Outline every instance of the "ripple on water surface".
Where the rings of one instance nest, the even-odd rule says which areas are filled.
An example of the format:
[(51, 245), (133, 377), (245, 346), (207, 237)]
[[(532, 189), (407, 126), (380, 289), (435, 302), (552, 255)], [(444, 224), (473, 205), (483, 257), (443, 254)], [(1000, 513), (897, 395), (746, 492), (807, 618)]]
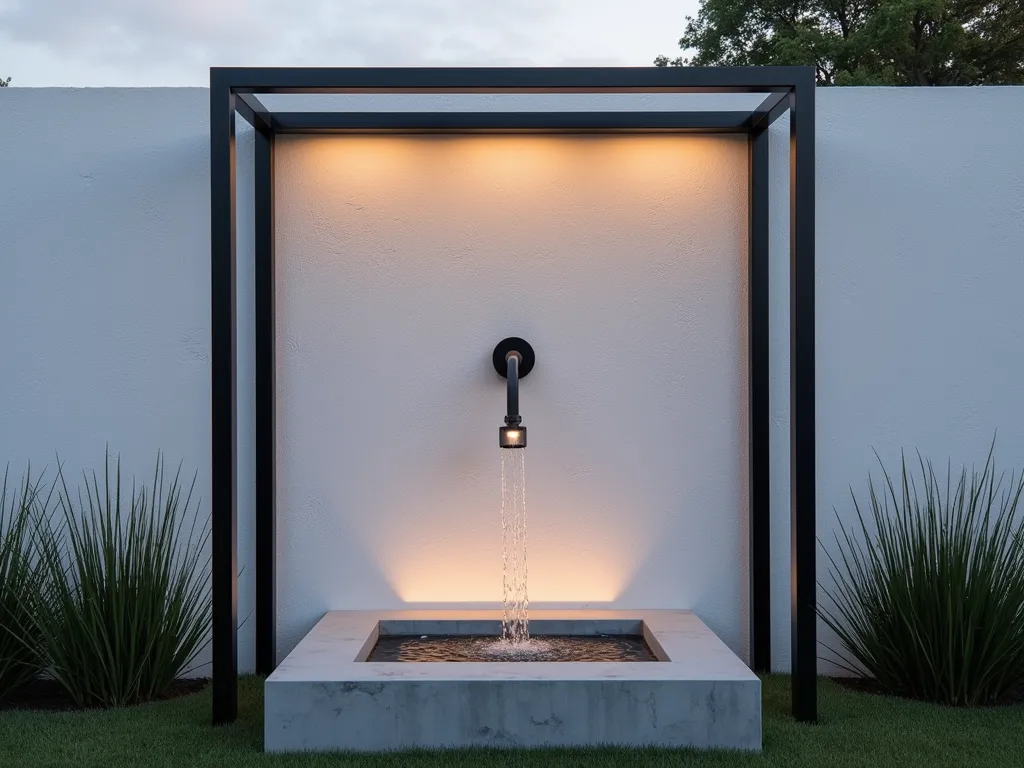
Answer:
[(513, 643), (492, 636), (382, 636), (366, 661), (374, 662), (482, 662), (495, 661), (548, 662), (640, 662), (657, 660), (642, 636), (618, 635), (614, 636), (548, 636), (534, 637), (525, 642)]

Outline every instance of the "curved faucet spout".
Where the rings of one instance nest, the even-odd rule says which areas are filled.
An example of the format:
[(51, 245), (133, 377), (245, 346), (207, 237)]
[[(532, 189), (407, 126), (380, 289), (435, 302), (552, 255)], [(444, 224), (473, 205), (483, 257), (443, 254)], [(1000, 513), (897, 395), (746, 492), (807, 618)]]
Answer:
[(522, 426), (522, 418), (519, 412), (519, 379), (529, 374), (533, 367), (535, 360), (534, 351), (529, 343), (519, 337), (509, 337), (500, 342), (495, 348), (492, 355), (492, 362), (497, 373), (506, 378), (507, 396), (506, 414), (503, 427), (499, 427), (499, 447), (504, 448), (522, 448), (526, 446), (526, 427)]
[(519, 413), (519, 400), (518, 396), (519, 386), (519, 364), (522, 358), (518, 352), (509, 352), (506, 359), (507, 368), (507, 412), (505, 418), (505, 424), (509, 426), (517, 426), (521, 423), (522, 419)]

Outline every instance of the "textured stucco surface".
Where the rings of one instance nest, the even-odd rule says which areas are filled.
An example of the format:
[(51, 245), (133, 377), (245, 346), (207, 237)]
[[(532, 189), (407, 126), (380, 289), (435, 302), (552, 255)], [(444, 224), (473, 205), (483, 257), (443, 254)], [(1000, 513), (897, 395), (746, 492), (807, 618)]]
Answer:
[[(149, 478), (158, 449), (191, 480), (194, 472), (202, 517), (209, 515), (210, 343), (208, 90), (197, 89), (10, 89), (0, 92), (0, 448), (0, 463), (20, 473), (28, 462), (52, 477), (59, 456), (72, 487), (82, 470), (103, 472), (104, 447), (122, 456), (125, 470)], [(238, 308), (244, 319), (239, 324), (239, 401), (242, 415), (252, 408), (252, 321), (251, 214), (241, 211)], [(240, 562), (251, 560), (252, 433), (243, 415), (239, 436)], [(242, 130), (239, 137), (239, 196), (251, 189), (251, 133)], [(240, 620), (252, 610), (252, 565), (240, 577)], [(248, 669), (253, 664), (250, 620), (240, 635), (240, 661)]]
[(490, 365), (492, 346), (507, 335), (524, 336), (537, 351), (537, 366), (522, 383), (521, 409), (531, 437), (527, 453), (530, 595), (534, 602), (692, 607), (735, 646), (740, 640), (740, 585), (732, 566), (743, 523), (745, 220), (746, 141), (735, 137), (556, 138), (552, 137), (368, 138), (288, 137), (278, 142), (278, 203), (281, 571), (283, 626), (299, 628), (309, 615), (332, 608), (398, 608), (407, 603), (484, 603), (501, 599), (499, 450), (495, 433), (505, 411), (504, 383)]
[[(599, 138), (325, 139), (282, 140), (279, 158), (280, 554), (281, 653), (285, 654), (325, 611), (497, 599), (497, 430), (504, 398), (486, 358), (494, 342), (510, 332), (530, 337), (538, 352), (538, 368), (523, 384), (522, 406), (531, 435), (528, 462), (533, 597), (568, 605), (692, 608), (734, 649), (745, 655), (745, 152), (729, 138)], [(0, 461), (53, 467), (55, 451), (71, 470), (100, 468), (105, 442), (142, 473), (159, 447), (194, 472), (205, 503), (209, 495), (209, 266), (207, 92), (201, 89), (11, 89), (0, 92)], [(1024, 468), (1024, 411), (1019, 406), (1024, 330), (1024, 158), (1017, 133), (1024, 88), (978, 89), (827, 89), (818, 91), (817, 184), (818, 518), (826, 547), (837, 512), (848, 519), (850, 486), (862, 493), (876, 450), (891, 463), (902, 445), (956, 461), (979, 460), (997, 427), (1001, 463)], [(787, 125), (773, 126), (772, 359), (775, 665), (788, 665)], [(251, 212), (239, 210), (240, 422), (251, 412)], [(239, 434), (240, 617), (251, 611), (251, 432), (243, 425)], [(250, 184), (251, 146), (243, 129), (239, 141), (240, 200)], [(251, 620), (241, 630), (241, 663), (251, 665)]]

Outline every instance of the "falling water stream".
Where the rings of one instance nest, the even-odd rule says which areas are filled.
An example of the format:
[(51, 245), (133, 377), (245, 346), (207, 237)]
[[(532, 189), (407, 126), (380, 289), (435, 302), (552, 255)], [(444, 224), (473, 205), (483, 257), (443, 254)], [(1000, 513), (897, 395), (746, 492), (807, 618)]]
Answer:
[(527, 523), (525, 473), (525, 448), (501, 449), (502, 529), (503, 603), (502, 641), (516, 645), (526, 643), (529, 639), (529, 631), (527, 579)]
[(529, 662), (561, 661), (584, 662), (613, 661), (657, 661), (642, 636), (618, 635), (579, 635), (530, 637), (528, 612), (529, 604), (527, 589), (527, 518), (525, 486), (525, 448), (502, 448), (501, 453), (503, 602), (504, 606), (501, 639), (491, 636), (408, 636), (402, 635), (380, 636), (367, 661), (392, 662), (472, 662), (476, 661)]
[(594, 626), (573, 632), (575, 621), (557, 623), (565, 634), (552, 634), (550, 621), (537, 620), (535, 630), (539, 636), (531, 639), (529, 618), (525, 458), (526, 428), (521, 426), (518, 404), (519, 363), (524, 363), (523, 375), (528, 374), (533, 364), (533, 350), (525, 340), (509, 337), (496, 347), (493, 358), (496, 371), (508, 380), (506, 425), (498, 429), (501, 461), (501, 507), (503, 611), (500, 637), (493, 634), (469, 635), (459, 633), (430, 635), (381, 634), (366, 660), (376, 662), (540, 662), (657, 661), (656, 657), (641, 635), (593, 634)]

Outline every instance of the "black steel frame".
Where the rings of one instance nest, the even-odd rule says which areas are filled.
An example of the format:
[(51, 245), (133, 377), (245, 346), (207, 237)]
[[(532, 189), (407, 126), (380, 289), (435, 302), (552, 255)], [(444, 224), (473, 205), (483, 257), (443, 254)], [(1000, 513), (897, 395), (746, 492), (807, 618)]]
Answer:
[[(806, 67), (684, 68), (212, 68), (210, 73), (211, 209), (213, 723), (233, 722), (237, 715), (236, 275), (235, 113), (241, 115), (255, 130), (255, 219), (256, 669), (266, 675), (276, 667), (275, 330), (274, 136), (281, 133), (482, 132), (615, 132), (746, 133), (749, 139), (749, 513), (750, 663), (755, 672), (771, 670), (769, 408), (769, 175), (768, 126), (784, 113), (790, 112), (790, 304), (792, 708), (798, 721), (817, 719), (816, 672), (815, 396), (814, 323), (815, 213), (814, 72)], [(755, 110), (654, 112), (272, 112), (259, 100), (259, 94), (385, 93), (762, 93), (766, 95)]]

